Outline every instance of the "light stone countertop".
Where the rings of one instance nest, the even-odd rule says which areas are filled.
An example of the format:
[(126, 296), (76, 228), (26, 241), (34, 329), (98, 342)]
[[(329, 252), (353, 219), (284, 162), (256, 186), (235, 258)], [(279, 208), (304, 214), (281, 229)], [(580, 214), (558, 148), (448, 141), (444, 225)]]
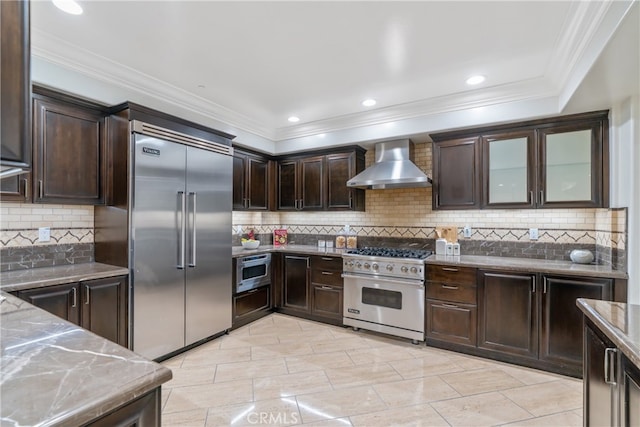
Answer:
[(640, 369), (640, 305), (636, 305), (623, 303), (588, 299), (578, 299), (576, 304), (586, 317), (592, 321), (597, 328), (613, 342), (638, 369)]
[(171, 379), (172, 373), (168, 368), (148, 360), (122, 347), (4, 292), (0, 293), (5, 299), (0, 302), (1, 346), (0, 411), (0, 421), (1, 425), (32, 426), (83, 425), (145, 394)]
[(26, 289), (30, 289), (75, 282), (87, 280), (126, 275), (129, 273), (128, 269), (100, 263), (93, 262), (79, 264), (8, 271), (0, 273), (0, 290), (7, 292), (11, 292)]
[(245, 249), (241, 246), (232, 246), (232, 257), (236, 258), (244, 256), (254, 255), (264, 253), (272, 253), (276, 252), (289, 253), (299, 253), (313, 255), (320, 255), (337, 257), (341, 257), (346, 250), (347, 249), (323, 248), (319, 248), (314, 245), (301, 245), (292, 244), (281, 246), (267, 245), (261, 246), (256, 249)]

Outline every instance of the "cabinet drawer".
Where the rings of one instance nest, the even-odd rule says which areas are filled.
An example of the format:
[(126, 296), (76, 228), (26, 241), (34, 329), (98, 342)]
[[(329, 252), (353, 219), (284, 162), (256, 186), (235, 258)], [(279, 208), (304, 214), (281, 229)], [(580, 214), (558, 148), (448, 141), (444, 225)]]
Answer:
[(320, 256), (313, 256), (311, 259), (311, 268), (315, 269), (324, 270), (329, 270), (342, 272), (343, 268), (343, 261), (342, 257)]
[(324, 284), (334, 286), (343, 287), (343, 280), (341, 276), (342, 272), (340, 271), (320, 269), (311, 269), (311, 283)]
[(428, 281), (426, 287), (426, 292), (427, 298), (464, 303), (475, 304), (477, 303), (477, 288), (475, 285), (461, 284), (448, 283)]
[(463, 304), (456, 304), (431, 300), (427, 300), (426, 314), (426, 337), (456, 343), (475, 346), (477, 341), (476, 335), (477, 317), (477, 308), (475, 305)]
[(266, 310), (270, 308), (270, 286), (265, 286), (263, 287), (254, 289), (235, 296), (233, 298), (233, 304), (234, 320), (261, 310)]
[(477, 269), (468, 267), (464, 267), (443, 265), (427, 265), (427, 271), (426, 280), (438, 282), (473, 285), (476, 285), (476, 277)]

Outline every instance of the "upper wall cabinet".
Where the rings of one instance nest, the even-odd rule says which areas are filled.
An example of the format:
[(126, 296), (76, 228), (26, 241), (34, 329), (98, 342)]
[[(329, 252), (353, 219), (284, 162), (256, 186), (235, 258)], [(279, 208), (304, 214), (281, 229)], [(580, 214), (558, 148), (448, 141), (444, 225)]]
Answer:
[[(434, 141), (433, 148), (434, 176), (433, 209), (522, 208), (607, 207), (609, 202), (608, 131), (608, 111), (594, 112), (488, 128), (476, 129), (432, 135)], [(475, 145), (477, 157), (472, 156), (472, 149), (467, 147), (466, 151), (461, 147)]]
[(246, 152), (236, 149), (235, 148), (233, 158), (233, 210), (269, 210), (271, 205), (270, 202), (270, 190), (272, 187), (272, 181), (270, 172), (272, 163), (269, 159), (254, 153)]
[[(0, 111), (1, 171), (10, 174), (28, 170), (31, 166), (31, 92), (30, 69), (30, 35), (29, 26), (30, 22), (29, 9), (30, 1), (0, 1), (0, 26), (1, 30), (0, 45)], [(20, 183), (20, 179), (14, 179), (14, 183)]]
[(99, 106), (43, 89), (34, 87), (33, 104), (33, 154), (34, 158), (33, 177), (33, 201), (43, 203), (86, 204), (92, 205), (104, 203), (105, 146), (104, 141), (104, 113)]
[(359, 147), (352, 147), (347, 150), (328, 153), (324, 152), (306, 156), (299, 156), (279, 159), (277, 170), (277, 210), (364, 210), (364, 190), (346, 187), (346, 182), (364, 169), (364, 150)]

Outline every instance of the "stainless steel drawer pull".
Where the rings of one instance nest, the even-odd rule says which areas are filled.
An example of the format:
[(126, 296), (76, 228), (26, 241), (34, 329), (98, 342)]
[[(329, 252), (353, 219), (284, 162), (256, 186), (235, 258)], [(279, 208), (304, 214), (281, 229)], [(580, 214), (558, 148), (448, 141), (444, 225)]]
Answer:
[(321, 286), (321, 289), (329, 290), (333, 289), (333, 288), (329, 286), (323, 286), (325, 285)]
[(249, 291), (248, 290), (248, 294), (251, 294), (256, 292), (260, 289), (255, 288), (257, 289), (253, 289)]
[(335, 259), (336, 258), (326, 257), (321, 257), (322, 260), (329, 261), (334, 261)]
[(535, 202), (534, 192), (532, 191), (530, 191), (530, 205), (533, 206), (534, 206)]
[(443, 285), (445, 284), (441, 285), (443, 289), (447, 289), (454, 290), (460, 289), (458, 288), (460, 287), (456, 286)]
[(444, 271), (453, 272), (457, 272), (460, 271), (456, 268), (442, 267), (443, 272)]
[(335, 273), (331, 272), (322, 271), (321, 274), (324, 275), (332, 275)]
[(39, 180), (38, 182), (39, 194), (39, 198), (43, 199), (43, 180)]
[(70, 290), (72, 290), (72, 306), (70, 307), (75, 308), (77, 305), (77, 291), (76, 287), (74, 287)]
[(29, 198), (29, 188), (28, 181), (27, 179), (23, 179), (24, 185), (24, 198), (28, 200)]
[(86, 296), (85, 305), (91, 304), (90, 303), (90, 289), (89, 285), (85, 285)]
[(444, 307), (453, 308), (460, 308), (456, 305), (452, 304), (442, 303), (443, 308)]

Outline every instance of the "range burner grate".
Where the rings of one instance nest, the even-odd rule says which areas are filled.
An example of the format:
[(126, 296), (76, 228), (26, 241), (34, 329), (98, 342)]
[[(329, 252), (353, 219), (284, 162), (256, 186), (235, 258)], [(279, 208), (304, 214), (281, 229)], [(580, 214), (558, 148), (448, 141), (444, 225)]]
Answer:
[(346, 252), (349, 254), (354, 254), (366, 256), (372, 256), (398, 258), (425, 259), (433, 253), (429, 250), (411, 249), (389, 248), (381, 247), (363, 247), (365, 248), (351, 249)]

